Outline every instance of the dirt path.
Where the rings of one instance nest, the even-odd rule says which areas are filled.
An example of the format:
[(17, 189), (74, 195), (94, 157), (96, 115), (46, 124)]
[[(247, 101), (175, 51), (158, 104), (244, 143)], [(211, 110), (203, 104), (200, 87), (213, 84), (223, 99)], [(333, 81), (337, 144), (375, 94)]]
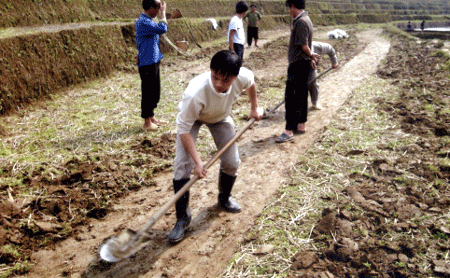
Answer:
[[(242, 163), (239, 170), (239, 175), (233, 192), (235, 198), (244, 209), (241, 214), (227, 214), (216, 207), (218, 163), (209, 169), (209, 176), (195, 184), (191, 191), (191, 209), (194, 217), (185, 239), (179, 245), (171, 246), (167, 240), (167, 234), (175, 222), (174, 210), (172, 209), (154, 226), (151, 232), (152, 240), (149, 245), (130, 258), (118, 263), (112, 264), (101, 261), (97, 254), (98, 248), (107, 237), (126, 227), (137, 230), (172, 197), (172, 173), (166, 173), (155, 177), (157, 186), (146, 188), (131, 194), (114, 207), (115, 211), (107, 215), (105, 219), (94, 221), (79, 237), (66, 240), (57, 245), (56, 250), (43, 250), (34, 254), (32, 260), (38, 262), (31, 272), (23, 277), (55, 277), (70, 273), (74, 277), (218, 277), (238, 246), (239, 240), (251, 226), (283, 181), (284, 173), (320, 134), (322, 129), (328, 124), (336, 111), (354, 89), (375, 72), (380, 62), (389, 50), (389, 42), (380, 36), (380, 30), (370, 30), (360, 34), (360, 40), (369, 42), (368, 46), (357, 56), (339, 69), (326, 75), (320, 82), (322, 94), (320, 98), (324, 109), (320, 111), (313, 111), (309, 113), (306, 133), (285, 144), (275, 144), (274, 140), (284, 129), (283, 106), (269, 118), (256, 124), (244, 134), (239, 142)], [(271, 75), (274, 79), (286, 73), (286, 61), (273, 61), (273, 64), (255, 72), (256, 76)]]

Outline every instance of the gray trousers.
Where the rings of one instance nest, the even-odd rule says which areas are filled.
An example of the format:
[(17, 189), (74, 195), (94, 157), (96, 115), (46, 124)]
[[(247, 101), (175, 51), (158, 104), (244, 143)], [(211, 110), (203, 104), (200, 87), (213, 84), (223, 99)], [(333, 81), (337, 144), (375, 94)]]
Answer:
[[(308, 89), (310, 96), (312, 104), (317, 104), (318, 99), (319, 95), (319, 86), (317, 82), (317, 80), (316, 80), (308, 85)], [(313, 70), (310, 75), (308, 81), (309, 82), (315, 78), (317, 77), (317, 70)]]
[[(225, 146), (235, 135), (235, 126), (231, 117), (228, 117), (223, 121), (212, 124), (196, 121), (192, 127), (190, 133), (196, 142), (200, 127), (204, 124), (208, 127), (214, 140), (216, 146), (219, 150)], [(194, 162), (183, 146), (179, 135), (177, 135), (176, 152), (173, 168), (174, 168), (174, 180), (189, 178), (195, 166)], [(240, 162), (237, 144), (233, 143), (223, 154), (220, 158), (220, 170), (226, 174), (232, 176), (236, 176)]]

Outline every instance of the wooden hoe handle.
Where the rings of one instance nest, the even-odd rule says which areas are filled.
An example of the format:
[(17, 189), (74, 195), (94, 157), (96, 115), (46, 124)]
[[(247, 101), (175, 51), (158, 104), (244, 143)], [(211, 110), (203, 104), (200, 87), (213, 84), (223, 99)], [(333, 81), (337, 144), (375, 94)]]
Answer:
[[(148, 230), (161, 216), (165, 214), (168, 209), (173, 205), (174, 205), (177, 200), (180, 199), (183, 194), (199, 179), (197, 175), (194, 175), (190, 180), (190, 181), (185, 184), (164, 206), (150, 219), (147, 222), (139, 231), (137, 235)], [(217, 161), (224, 152), (229, 149), (230, 146), (235, 143), (236, 140), (255, 122), (255, 118), (251, 118), (241, 130), (221, 149), (208, 161), (204, 168), (208, 169), (215, 161)]]

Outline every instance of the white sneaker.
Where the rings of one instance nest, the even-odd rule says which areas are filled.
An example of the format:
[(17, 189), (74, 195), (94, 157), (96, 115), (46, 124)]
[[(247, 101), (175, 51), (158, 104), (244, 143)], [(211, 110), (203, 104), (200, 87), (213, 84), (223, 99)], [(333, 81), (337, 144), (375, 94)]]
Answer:
[(312, 105), (313, 109), (318, 110), (322, 110), (323, 108), (321, 104), (319, 103), (314, 104)]

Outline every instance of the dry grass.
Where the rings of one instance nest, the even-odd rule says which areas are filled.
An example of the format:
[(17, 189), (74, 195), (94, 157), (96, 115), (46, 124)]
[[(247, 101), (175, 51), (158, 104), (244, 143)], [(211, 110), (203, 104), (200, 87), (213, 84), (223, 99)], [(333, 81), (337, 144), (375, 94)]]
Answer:
[(70, 90), (65, 95), (55, 96), (50, 100), (46, 101), (45, 108), (40, 108), (23, 111), (17, 115), (3, 118), (3, 125), (7, 127), (7, 132), (11, 135), (1, 140), (3, 155), (1, 159), (2, 164), (14, 164), (13, 171), (31, 171), (43, 162), (59, 165), (78, 153), (88, 153), (94, 150), (102, 149), (108, 152), (120, 152), (120, 147), (130, 143), (133, 134), (137, 134), (139, 130), (139, 114), (136, 100), (138, 96), (138, 81), (136, 76), (118, 73), (112, 79), (96, 81)]
[[(265, 209), (253, 228), (248, 233), (242, 241), (240, 248), (220, 277), (304, 277), (291, 268), (296, 253), (309, 251), (324, 252), (324, 242), (337, 242), (334, 234), (322, 234), (317, 237), (310, 237), (319, 221), (325, 208), (333, 210), (338, 209), (339, 200), (345, 200), (351, 205), (346, 210), (355, 209), (353, 201), (346, 195), (341, 193), (343, 188), (361, 186), (361, 180), (353, 177), (365, 177), (369, 180), (380, 175), (373, 166), (374, 161), (397, 161), (407, 158), (414, 159), (414, 155), (406, 156), (409, 147), (416, 146), (428, 138), (404, 132), (400, 122), (395, 121), (392, 114), (386, 104), (400, 104), (399, 93), (402, 87), (392, 85), (390, 80), (383, 80), (373, 76), (353, 93), (346, 104), (342, 106), (320, 138), (298, 161), (286, 174), (286, 179), (277, 196)], [(418, 242), (425, 242), (426, 248), (418, 250), (413, 262), (421, 266), (427, 277), (433, 277), (433, 261), (439, 259), (448, 262), (448, 249), (437, 250), (433, 242), (448, 238), (440, 233), (433, 234), (425, 228), (419, 232), (399, 233), (391, 229), (382, 237), (372, 236), (380, 242), (386, 241), (388, 245), (406, 239), (416, 238)], [(413, 166), (406, 164), (402, 170), (402, 174), (390, 180), (382, 182), (387, 191), (396, 184), (406, 187), (413, 186), (424, 187), (440, 200), (448, 199), (448, 190), (439, 191), (433, 188), (434, 183), (443, 184), (443, 188), (448, 188), (448, 180), (437, 178), (432, 182), (410, 170)], [(448, 227), (448, 211), (444, 211), (436, 217), (425, 214), (416, 216), (411, 220), (420, 225), (431, 222)], [(436, 144), (448, 145), (448, 137), (428, 139), (431, 145)], [(387, 226), (395, 226), (398, 220), (394, 214), (393, 218), (383, 218)], [(259, 254), (258, 250), (264, 246), (272, 246), (274, 250), (264, 254)], [(394, 189), (399, 199), (411, 197)], [(432, 152), (428, 158), (422, 158), (428, 161), (433, 157)], [(366, 238), (368, 231), (360, 231)], [(441, 241), (437, 246), (449, 245)], [(359, 209), (362, 214), (368, 213), (363, 209)], [(428, 168), (435, 167), (431, 161)], [(384, 109), (380, 108), (379, 104), (384, 104)], [(422, 108), (418, 104), (415, 109)], [(405, 267), (398, 263), (398, 267)], [(418, 277), (425, 277), (418, 273)], [(444, 159), (439, 157), (436, 161)]]
[[(156, 111), (158, 118), (169, 123), (160, 126), (160, 130), (154, 133), (148, 132), (143, 133), (141, 128), (143, 121), (140, 115), (140, 79), (137, 73), (116, 72), (110, 77), (72, 87), (66, 91), (55, 94), (35, 108), (31, 107), (21, 110), (15, 115), (2, 117), (2, 133), (7, 135), (0, 138), (0, 169), (11, 169), (12, 173), (8, 178), (0, 177), (1, 182), (11, 186), (19, 185), (23, 177), (29, 175), (38, 169), (42, 171), (42, 165), (50, 180), (62, 172), (61, 165), (75, 157), (79, 157), (82, 161), (88, 156), (117, 155), (129, 150), (131, 146), (144, 137), (150, 138), (157, 138), (163, 133), (170, 133), (175, 131), (175, 118), (178, 111), (177, 107), (186, 86), (192, 76), (180, 68), (163, 65), (161, 69), (162, 83), (162, 93), (161, 100)], [(205, 152), (210, 153), (215, 149), (211, 140), (207, 140), (206, 146), (201, 147)], [(195, 62), (200, 66), (199, 73), (203, 71), (203, 64), (208, 63), (209, 56)], [(167, 59), (162, 62), (170, 63), (182, 58), (176, 57), (171, 57), (167, 54)], [(200, 136), (209, 138), (207, 132), (202, 131)]]
[[(346, 104), (340, 109), (332, 122), (319, 140), (299, 160), (286, 174), (286, 179), (277, 196), (265, 209), (262, 215), (243, 241), (240, 248), (221, 277), (285, 277), (296, 273), (290, 269), (293, 257), (298, 251), (319, 250), (322, 246), (317, 241), (311, 238), (311, 233), (321, 216), (323, 209), (332, 205), (326, 200), (338, 200), (344, 197), (340, 192), (343, 188), (355, 184), (355, 180), (350, 178), (352, 173), (369, 174), (367, 168), (370, 161), (382, 157), (389, 159), (395, 159), (391, 152), (377, 148), (377, 144), (392, 145), (396, 148), (416, 142), (416, 137), (403, 133), (397, 123), (388, 120), (389, 115), (377, 109), (377, 104), (373, 100), (379, 97), (388, 97), (395, 91), (395, 87), (389, 86), (383, 79), (371, 78), (354, 93)], [(275, 246), (273, 252), (263, 255), (256, 255), (255, 251), (265, 245)], [(321, 236), (333, 238), (333, 234)], [(349, 153), (362, 154), (364, 155), (349, 155)]]
[[(0, 144), (0, 184), (9, 190), (1, 195), (0, 200), (6, 200), (12, 192), (13, 199), (44, 200), (48, 194), (46, 187), (36, 184), (30, 187), (29, 181), (36, 176), (51, 181), (71, 172), (69, 161), (90, 162), (106, 161), (110, 158), (117, 160), (117, 167), (125, 166), (134, 173), (126, 173), (121, 179), (126, 180), (122, 189), (118, 188), (114, 194), (129, 191), (127, 186), (142, 185), (152, 177), (152, 167), (163, 169), (171, 167), (172, 159), (158, 158), (151, 154), (135, 148), (145, 140), (160, 140), (163, 134), (175, 132), (175, 118), (177, 114), (177, 105), (190, 77), (178, 69), (162, 65), (162, 97), (156, 112), (157, 118), (167, 122), (156, 132), (146, 132), (141, 129), (144, 120), (140, 117), (141, 82), (138, 73), (117, 72), (108, 77), (81, 85), (74, 86), (65, 91), (52, 95), (38, 106), (25, 108), (14, 115), (2, 117)], [(19, 273), (30, 268), (29, 262), (25, 260), (17, 265), (0, 265), (0, 276), (8, 277), (13, 273)], [(106, 201), (114, 196), (101, 196), (96, 190), (94, 179), (103, 181), (109, 173), (95, 173), (90, 186), (94, 197)], [(204, 131), (199, 135), (207, 138), (201, 146), (202, 152), (205, 156), (216, 150), (209, 135)], [(86, 214), (83, 209), (70, 207), (70, 201), (68, 208), (74, 216), (67, 223)], [(142, 161), (149, 161), (149, 167), (134, 167), (133, 164)], [(166, 54), (168, 63), (174, 58)], [(19, 219), (27, 227), (27, 219)], [(41, 245), (45, 246), (46, 242), (44, 238)], [(21, 253), (16, 258), (25, 256)]]

